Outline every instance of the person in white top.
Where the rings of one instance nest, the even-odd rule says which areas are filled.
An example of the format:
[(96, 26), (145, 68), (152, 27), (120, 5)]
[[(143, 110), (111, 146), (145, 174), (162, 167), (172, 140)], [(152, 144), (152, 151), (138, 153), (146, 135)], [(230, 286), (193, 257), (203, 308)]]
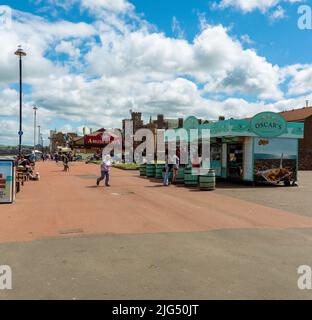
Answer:
[(166, 156), (166, 159), (165, 174), (163, 183), (165, 187), (169, 185), (169, 175), (171, 170), (173, 170), (173, 173), (172, 184), (174, 184), (176, 183), (176, 179), (179, 166), (179, 162), (180, 160), (178, 156), (174, 154), (174, 155), (169, 154), (169, 156)]
[(101, 176), (97, 179), (96, 183), (98, 187), (100, 183), (100, 182), (105, 179), (105, 186), (109, 187), (111, 185), (109, 184), (110, 178), (110, 172), (111, 162), (110, 157), (108, 154), (103, 160), (101, 164)]

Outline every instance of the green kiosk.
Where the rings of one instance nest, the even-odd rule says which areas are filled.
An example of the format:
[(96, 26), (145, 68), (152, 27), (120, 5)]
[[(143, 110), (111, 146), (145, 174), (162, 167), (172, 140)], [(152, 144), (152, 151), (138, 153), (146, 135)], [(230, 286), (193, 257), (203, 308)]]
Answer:
[(235, 180), (274, 184), (284, 183), (286, 185), (293, 185), (297, 181), (298, 161), (298, 140), (303, 138), (304, 134), (304, 124), (299, 122), (286, 122), (282, 116), (276, 113), (270, 112), (262, 112), (249, 119), (231, 119), (214, 122), (199, 123), (196, 117), (192, 116), (187, 118), (184, 123), (185, 130), (195, 129), (199, 129), (199, 138), (203, 129), (210, 129), (211, 144), (210, 165), (215, 171), (217, 177)]

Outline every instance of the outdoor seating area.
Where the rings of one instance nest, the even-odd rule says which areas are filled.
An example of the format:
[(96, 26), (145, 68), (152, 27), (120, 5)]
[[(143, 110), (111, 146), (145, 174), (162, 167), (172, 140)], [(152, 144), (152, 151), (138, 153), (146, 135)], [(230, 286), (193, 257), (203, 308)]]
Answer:
[(0, 158), (0, 175), (1, 179), (0, 192), (0, 203), (13, 203), (17, 194), (22, 191), (22, 187), (29, 181), (38, 181), (40, 178), (39, 172), (35, 172), (36, 166), (35, 162), (23, 157), (24, 156), (20, 156), (16, 158), (10, 158), (6, 157)]
[(19, 157), (16, 162), (16, 193), (20, 192), (21, 190), (21, 186), (24, 186), (24, 182), (31, 181), (38, 181), (39, 179), (39, 173), (35, 171), (36, 167), (36, 163), (27, 159), (24, 159), (24, 157)]

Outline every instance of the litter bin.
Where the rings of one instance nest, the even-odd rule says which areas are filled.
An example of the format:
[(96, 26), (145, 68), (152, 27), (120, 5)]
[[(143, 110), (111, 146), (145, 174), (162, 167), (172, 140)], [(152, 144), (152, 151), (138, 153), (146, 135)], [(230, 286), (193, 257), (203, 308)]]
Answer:
[(15, 161), (14, 159), (6, 158), (0, 158), (0, 204), (8, 204), (13, 203), (15, 199), (16, 178), (15, 169)]

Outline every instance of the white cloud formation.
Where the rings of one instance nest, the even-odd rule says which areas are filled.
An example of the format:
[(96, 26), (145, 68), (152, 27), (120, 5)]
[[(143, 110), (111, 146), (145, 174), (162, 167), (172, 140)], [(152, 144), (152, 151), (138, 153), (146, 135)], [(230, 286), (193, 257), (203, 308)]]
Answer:
[(184, 37), (184, 31), (181, 26), (180, 22), (178, 20), (175, 16), (173, 16), (172, 21), (172, 32), (178, 36), (178, 38), (183, 39)]
[(293, 3), (297, 2), (301, 2), (301, 0), (221, 0), (221, 1), (217, 6), (221, 8), (233, 7), (245, 13), (250, 12), (254, 10), (260, 10), (261, 12), (265, 12), (269, 9), (275, 6), (280, 3), (284, 2)]
[(73, 58), (81, 56), (80, 55), (80, 49), (76, 47), (72, 41), (63, 41), (63, 40), (58, 44), (56, 45), (55, 50), (56, 53), (63, 53)]
[(306, 94), (310, 92), (311, 92), (312, 84), (312, 64), (305, 64), (303, 65), (299, 64), (295, 64), (297, 65), (293, 65), (283, 68), (281, 71), (283, 75), (283, 77), (289, 79), (288, 86), (288, 95), (299, 95)]
[(106, 10), (116, 12), (126, 12), (131, 10), (134, 8), (132, 4), (125, 0), (82, 0), (81, 3), (82, 7), (87, 9), (94, 10)]
[(272, 22), (286, 18), (285, 17), (285, 11), (281, 6), (277, 6), (277, 8), (271, 13), (270, 18), (270, 19)]

